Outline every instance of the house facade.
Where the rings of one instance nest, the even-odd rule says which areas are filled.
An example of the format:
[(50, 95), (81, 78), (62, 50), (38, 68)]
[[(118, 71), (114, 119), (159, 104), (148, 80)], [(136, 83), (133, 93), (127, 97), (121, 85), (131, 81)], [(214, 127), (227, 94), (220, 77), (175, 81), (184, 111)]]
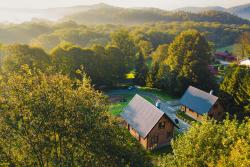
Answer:
[(142, 144), (144, 148), (148, 149), (152, 149), (161, 147), (170, 144), (170, 140), (173, 138), (174, 128), (178, 126), (170, 119), (166, 114), (149, 102), (140, 96), (139, 95), (135, 95), (128, 105), (124, 110), (124, 111), (121, 115), (122, 117), (125, 121), (125, 125), (128, 130), (129, 130), (130, 134), (134, 137)]
[(250, 58), (246, 58), (248, 59), (241, 60), (239, 64), (243, 66), (247, 66), (250, 67)]
[(189, 116), (198, 121), (202, 121), (204, 115), (207, 114), (208, 116), (217, 120), (221, 120), (223, 118), (224, 114), (223, 108), (219, 102), (218, 99), (219, 98), (215, 96), (211, 93), (208, 93), (194, 87), (190, 86), (186, 91), (182, 97), (180, 101), (181, 107), (181, 111), (186, 113)]

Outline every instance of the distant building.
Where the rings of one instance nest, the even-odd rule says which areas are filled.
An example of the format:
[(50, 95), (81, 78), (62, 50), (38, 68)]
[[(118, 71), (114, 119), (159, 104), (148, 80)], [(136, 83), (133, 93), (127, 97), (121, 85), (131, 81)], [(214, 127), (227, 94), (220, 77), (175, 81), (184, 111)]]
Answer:
[(147, 149), (152, 149), (160, 147), (169, 144), (171, 139), (173, 138), (174, 129), (175, 125), (177, 127), (173, 120), (172, 120), (163, 112), (162, 111), (139, 95), (135, 95), (128, 105), (124, 110), (124, 111), (121, 115), (121, 117), (126, 121), (125, 125), (131, 134), (133, 136)]
[(250, 58), (248, 58), (243, 60), (242, 60), (238, 63), (241, 65), (247, 66), (250, 67)]
[(189, 87), (186, 91), (182, 97), (180, 101), (181, 105), (181, 111), (185, 112), (186, 114), (196, 120), (201, 121), (202, 121), (203, 115), (206, 114), (210, 117), (212, 117), (217, 120), (223, 119), (222, 118), (224, 113), (223, 111), (223, 107), (219, 104), (218, 99), (218, 97), (214, 96), (212, 93), (212, 91), (209, 93), (203, 91), (194, 87), (190, 86)]
[(235, 56), (230, 53), (226, 51), (224, 52), (217, 52), (214, 54), (215, 60), (220, 62), (221, 64), (226, 65), (230, 64), (232, 62), (237, 60), (236, 56)]

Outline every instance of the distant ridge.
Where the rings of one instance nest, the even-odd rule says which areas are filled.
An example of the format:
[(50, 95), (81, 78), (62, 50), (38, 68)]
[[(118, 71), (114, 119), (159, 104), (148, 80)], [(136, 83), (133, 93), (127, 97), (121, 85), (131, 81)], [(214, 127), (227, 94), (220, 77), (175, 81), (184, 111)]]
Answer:
[(230, 13), (246, 19), (249, 19), (250, 21), (250, 2), (249, 4), (241, 5), (229, 8), (225, 8), (217, 6), (207, 7), (188, 7), (180, 8), (173, 11), (182, 11), (194, 13), (200, 13), (211, 10), (220, 11), (222, 11)]
[[(34, 18), (54, 20), (58, 20), (60, 19), (64, 21), (72, 20), (81, 23), (91, 23), (102, 24), (109, 23), (126, 24), (143, 23), (163, 21), (199, 21), (218, 22), (228, 24), (249, 24), (249, 22), (241, 18), (250, 19), (250, 4), (242, 5), (233, 7), (228, 9), (217, 6), (209, 7), (189, 7), (177, 9), (173, 11), (168, 11), (160, 9), (154, 8), (143, 7), (131, 8), (126, 8), (111, 6), (104, 3), (98, 3), (100, 4), (88, 5), (83, 5), (67, 7), (63, 7), (43, 9), (20, 9), (0, 8), (0, 22), (11, 20), (17, 20), (17, 22), (28, 21)], [(207, 12), (209, 11), (218, 11), (216, 12)], [(24, 19), (20, 16), (24, 15)], [(242, 18), (235, 17), (237, 16)]]

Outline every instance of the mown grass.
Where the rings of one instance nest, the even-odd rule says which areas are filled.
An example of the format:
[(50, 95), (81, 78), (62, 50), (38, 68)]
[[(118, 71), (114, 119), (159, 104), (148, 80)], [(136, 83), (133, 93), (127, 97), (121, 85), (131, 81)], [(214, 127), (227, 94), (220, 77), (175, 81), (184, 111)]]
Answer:
[[(120, 95), (118, 96), (122, 96), (122, 100), (119, 102), (118, 102), (111, 104), (109, 109), (112, 115), (119, 115), (128, 104), (132, 99), (134, 97), (135, 93), (133, 94), (126, 94)], [(152, 100), (151, 98), (147, 96), (143, 96), (146, 100), (153, 104), (154, 104), (153, 98)]]
[(162, 90), (154, 88), (142, 87), (141, 88), (140, 86), (139, 91), (147, 93), (151, 93), (155, 95), (161, 99), (166, 101), (178, 98), (173, 96), (172, 96), (168, 94)]
[(227, 47), (218, 48), (217, 51), (224, 51), (222, 52), (227, 51), (234, 54), (238, 54), (237, 51), (237, 49), (236, 49), (238, 46), (238, 44), (232, 44), (234, 45), (225, 46)]

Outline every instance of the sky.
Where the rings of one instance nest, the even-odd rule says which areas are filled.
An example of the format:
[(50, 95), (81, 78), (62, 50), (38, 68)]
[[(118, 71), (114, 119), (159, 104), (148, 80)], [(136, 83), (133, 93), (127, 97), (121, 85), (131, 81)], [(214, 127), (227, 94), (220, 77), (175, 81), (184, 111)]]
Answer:
[(203, 7), (206, 6), (216, 6), (229, 7), (250, 3), (250, 0), (0, 0), (0, 9), (1, 7), (8, 8), (31, 8), (38, 9), (42, 8), (63, 7), (79, 5), (89, 5), (99, 3), (105, 3), (111, 5), (123, 7), (153, 7), (170, 10), (182, 7), (191, 6)]

